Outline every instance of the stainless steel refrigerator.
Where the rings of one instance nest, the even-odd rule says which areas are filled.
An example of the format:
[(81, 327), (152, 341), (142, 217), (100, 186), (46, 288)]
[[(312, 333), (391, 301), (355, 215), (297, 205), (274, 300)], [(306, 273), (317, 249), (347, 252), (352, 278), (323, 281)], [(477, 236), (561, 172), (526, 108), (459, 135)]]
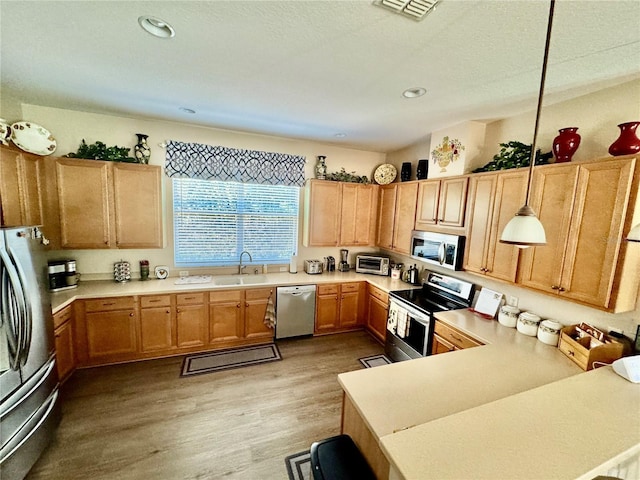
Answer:
[(0, 462), (0, 479), (5, 480), (22, 480), (51, 441), (60, 418), (60, 409), (58, 399), (58, 380), (55, 361), (52, 314), (46, 275), (46, 263), (42, 246), (43, 238), (37, 227), (0, 228)]

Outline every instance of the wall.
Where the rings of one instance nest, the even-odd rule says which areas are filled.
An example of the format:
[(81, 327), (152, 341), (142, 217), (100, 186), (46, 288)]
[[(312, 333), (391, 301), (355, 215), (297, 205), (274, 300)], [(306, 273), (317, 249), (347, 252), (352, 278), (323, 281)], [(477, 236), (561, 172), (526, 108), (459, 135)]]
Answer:
[[(57, 149), (54, 155), (63, 156), (70, 152), (75, 152), (83, 139), (90, 144), (99, 140), (110, 146), (114, 145), (132, 147), (136, 142), (135, 133), (146, 133), (152, 150), (150, 164), (164, 165), (165, 150), (157, 145), (163, 141), (175, 140), (225, 146), (235, 148), (271, 151), (306, 156), (305, 176), (312, 179), (317, 155), (325, 155), (329, 172), (337, 172), (343, 167), (348, 171), (371, 178), (375, 167), (385, 162), (385, 154), (349, 149), (336, 146), (290, 139), (208, 128), (185, 124), (143, 119), (137, 119), (95, 114), (24, 104), (22, 108), (22, 118), (39, 124), (51, 131), (57, 141)], [(130, 261), (135, 278), (139, 269), (139, 260), (148, 259), (152, 268), (156, 265), (168, 265), (173, 275), (178, 275), (173, 263), (172, 198), (171, 180), (164, 176), (164, 215), (165, 249), (133, 250), (68, 250), (50, 253), (50, 258), (76, 258), (79, 272), (87, 279), (112, 279), (113, 263), (120, 260)], [(306, 248), (301, 245), (302, 233), (303, 196), (301, 192), (298, 263), (301, 272), (303, 259), (321, 259), (329, 254), (338, 257), (339, 248)], [(230, 273), (234, 268), (220, 270), (190, 268), (189, 273), (196, 274), (213, 272)], [(359, 247), (357, 251), (370, 251), (375, 249)], [(18, 118), (7, 118), (16, 122)], [(357, 252), (353, 249), (351, 256)]]
[[(580, 146), (574, 157), (575, 161), (608, 156), (608, 146), (619, 136), (617, 124), (640, 119), (640, 79), (570, 100), (543, 108), (539, 130), (539, 144), (544, 152), (551, 150), (551, 144), (559, 128), (577, 126), (582, 138)], [(553, 318), (565, 324), (572, 324), (584, 321), (606, 329), (613, 327), (622, 329), (627, 336), (634, 338), (637, 326), (640, 322), (640, 300), (636, 305), (636, 309), (631, 312), (611, 314), (511, 285), (464, 272), (454, 272), (455, 276), (502, 293), (519, 297), (520, 309), (533, 311), (545, 318)], [(515, 140), (530, 144), (532, 140), (535, 112), (528, 113), (489, 123), (486, 130), (486, 145), (482, 154), (488, 163), (499, 150), (499, 143)], [(414, 178), (418, 159), (429, 158), (430, 136), (415, 144), (388, 154), (387, 160), (400, 168), (401, 162), (412, 161)], [(421, 264), (407, 257), (401, 257), (400, 261)], [(437, 267), (429, 268), (438, 271)], [(446, 274), (446, 270), (438, 270)]]

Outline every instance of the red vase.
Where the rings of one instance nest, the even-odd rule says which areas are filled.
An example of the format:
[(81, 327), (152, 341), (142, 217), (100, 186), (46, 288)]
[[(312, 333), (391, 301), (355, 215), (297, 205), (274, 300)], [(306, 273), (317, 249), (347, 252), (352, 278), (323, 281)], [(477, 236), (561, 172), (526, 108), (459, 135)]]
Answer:
[(619, 124), (618, 126), (620, 129), (620, 134), (618, 138), (609, 148), (609, 153), (614, 156), (640, 153), (640, 140), (636, 134), (636, 129), (640, 123), (637, 121)]
[(556, 159), (556, 163), (569, 162), (574, 154), (577, 150), (580, 144), (581, 136), (577, 133), (578, 127), (571, 127), (567, 128), (559, 129), (559, 135), (553, 139), (553, 151)]

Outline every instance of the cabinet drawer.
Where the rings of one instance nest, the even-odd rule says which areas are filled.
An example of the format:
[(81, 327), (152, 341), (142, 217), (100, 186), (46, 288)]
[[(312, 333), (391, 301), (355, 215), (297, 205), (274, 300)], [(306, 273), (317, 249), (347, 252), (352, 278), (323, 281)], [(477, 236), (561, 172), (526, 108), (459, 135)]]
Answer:
[(585, 347), (569, 337), (565, 335), (562, 335), (559, 342), (558, 349), (569, 358), (584, 370), (588, 370), (588, 366), (589, 360), (588, 356), (585, 352)]
[(135, 298), (132, 296), (127, 296), (123, 297), (117, 297), (88, 300), (85, 301), (85, 308), (87, 312), (104, 311), (114, 310), (133, 309), (135, 306)]
[(199, 292), (197, 293), (191, 293), (177, 294), (176, 299), (177, 305), (186, 305), (201, 304), (205, 303), (205, 298), (206, 292)]
[(482, 345), (482, 343), (475, 340), (445, 324), (440, 321), (436, 321), (434, 327), (434, 332), (458, 348), (463, 349)]
[(145, 308), (166, 306), (170, 306), (171, 303), (169, 295), (154, 295), (150, 296), (144, 296), (140, 297), (140, 304), (141, 308)]
[(359, 291), (360, 285), (360, 283), (344, 283), (342, 284), (341, 285), (341, 291), (344, 293), (351, 292), (355, 292)]
[(321, 285), (317, 285), (317, 294), (320, 295), (324, 295), (337, 294), (339, 289), (339, 285), (337, 284), (323, 284), (325, 285), (319, 284)]
[[(258, 288), (254, 289), (250, 289), (246, 290), (245, 295), (245, 299), (248, 300), (267, 299), (273, 293), (274, 289), (272, 288)], [(275, 295), (274, 298), (275, 300)]]
[(236, 301), (240, 301), (242, 298), (243, 290), (230, 290), (228, 291), (214, 291), (210, 292), (210, 303), (223, 302)]
[(388, 293), (387, 293), (380, 289), (374, 286), (369, 284), (369, 294), (383, 302), (388, 304)]
[(62, 325), (66, 322), (70, 320), (72, 316), (72, 306), (67, 306), (53, 316), (54, 329)]

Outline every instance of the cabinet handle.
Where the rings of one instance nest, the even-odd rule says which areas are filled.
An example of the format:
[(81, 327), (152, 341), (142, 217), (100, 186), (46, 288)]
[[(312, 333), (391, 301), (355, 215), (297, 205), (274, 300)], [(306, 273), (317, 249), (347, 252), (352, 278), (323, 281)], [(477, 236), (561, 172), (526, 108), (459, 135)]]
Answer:
[(148, 303), (156, 303), (162, 300), (158, 299), (152, 299), (148, 301), (150, 302)]
[(240, 308), (241, 306), (241, 305), (239, 302), (237, 305), (237, 308)]
[(558, 287), (558, 291), (560, 292), (564, 292), (565, 290), (566, 289), (562, 287)]
[(132, 312), (128, 315), (131, 317), (135, 316), (134, 315), (134, 313)]
[(558, 290), (559, 288), (558, 286), (554, 285), (552, 285), (551, 288), (553, 290)]
[(167, 310), (166, 313), (169, 314), (171, 313), (170, 310)]
[(568, 350), (567, 352), (569, 356), (574, 356), (575, 354), (575, 352), (571, 350)]
[(117, 304), (114, 302), (106, 302), (101, 305), (105, 306), (111, 306)]
[(247, 301), (245, 304), (246, 307), (249, 307), (249, 303)]
[(451, 338), (452, 338), (460, 342), (464, 341), (462, 340), (464, 339), (454, 336), (456, 335), (450, 334), (449, 334)]
[(184, 297), (185, 300), (192, 300), (196, 298), (192, 296), (193, 297)]
[(181, 311), (179, 308), (177, 309), (176, 310), (177, 313), (181, 313)]

